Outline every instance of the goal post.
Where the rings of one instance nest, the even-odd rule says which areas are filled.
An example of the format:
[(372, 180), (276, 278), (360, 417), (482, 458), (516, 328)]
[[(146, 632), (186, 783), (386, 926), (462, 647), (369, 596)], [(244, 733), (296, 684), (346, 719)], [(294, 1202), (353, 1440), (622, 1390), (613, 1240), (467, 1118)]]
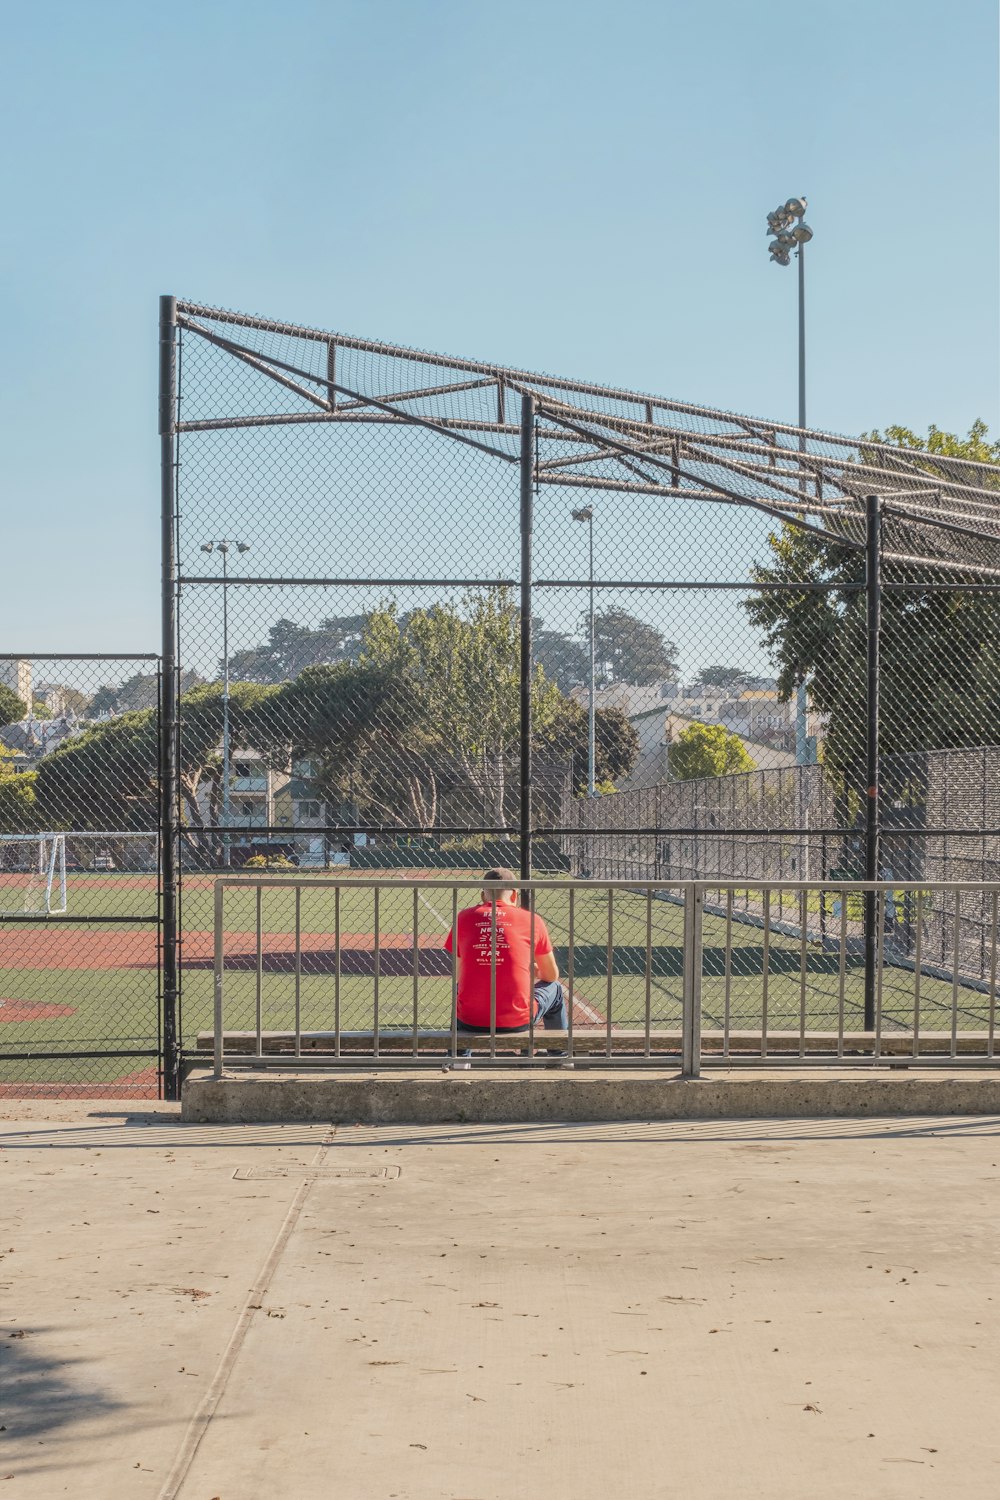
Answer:
[(32, 834), (0, 834), (0, 915), (58, 915), (67, 912), (66, 833), (43, 832)]

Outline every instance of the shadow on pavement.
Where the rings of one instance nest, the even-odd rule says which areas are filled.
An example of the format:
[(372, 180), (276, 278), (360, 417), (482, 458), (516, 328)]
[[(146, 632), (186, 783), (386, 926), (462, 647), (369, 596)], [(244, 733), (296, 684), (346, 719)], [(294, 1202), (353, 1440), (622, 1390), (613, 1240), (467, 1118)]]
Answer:
[(37, 1342), (42, 1335), (52, 1336), (54, 1329), (38, 1327), (16, 1327), (0, 1336), (0, 1410), (6, 1430), (2, 1435), (0, 1465), (5, 1473), (19, 1465), (37, 1468), (43, 1458), (50, 1461), (53, 1455), (47, 1444), (71, 1426), (122, 1410), (123, 1403), (89, 1384), (77, 1382), (73, 1377), (73, 1365), (85, 1362), (78, 1358), (57, 1357), (48, 1350), (49, 1339)]

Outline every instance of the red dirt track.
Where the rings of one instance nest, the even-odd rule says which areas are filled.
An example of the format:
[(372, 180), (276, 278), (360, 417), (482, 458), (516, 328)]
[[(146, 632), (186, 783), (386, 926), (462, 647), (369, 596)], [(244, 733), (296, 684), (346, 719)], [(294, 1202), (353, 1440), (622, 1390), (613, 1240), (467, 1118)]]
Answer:
[(24, 1001), (13, 999), (0, 999), (0, 1024), (74, 1015), (76, 1007), (47, 1002)]
[(156, 1067), (149, 1067), (111, 1082), (80, 1084), (69, 1082), (50, 1082), (0, 1083), (0, 1098), (13, 1099), (150, 1100), (158, 1098), (159, 1075)]
[[(4, 932), (3, 968), (96, 970), (122, 968), (155, 968), (157, 961), (157, 938), (153, 930), (134, 931), (25, 927)], [(211, 931), (189, 931), (184, 934), (182, 960), (202, 963), (213, 958), (214, 939)], [(256, 944), (255, 932), (227, 932), (226, 937), (226, 956), (255, 952)], [(262, 933), (263, 951), (268, 954), (295, 952), (293, 933)], [(373, 952), (373, 934), (341, 934), (341, 948), (350, 951)], [(330, 951), (331, 939), (329, 933), (301, 934), (302, 953)], [(412, 948), (412, 934), (382, 933), (379, 939), (381, 949)], [(441, 951), (441, 936), (421, 933), (418, 946), (423, 950)]]

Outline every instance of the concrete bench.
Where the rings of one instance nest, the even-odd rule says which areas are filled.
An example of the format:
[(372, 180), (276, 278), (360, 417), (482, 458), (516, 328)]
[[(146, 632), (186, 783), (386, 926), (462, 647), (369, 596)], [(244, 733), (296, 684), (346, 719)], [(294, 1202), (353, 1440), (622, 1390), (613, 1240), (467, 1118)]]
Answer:
[[(605, 1053), (608, 1034), (604, 1026), (574, 1026), (573, 1051), (582, 1054)], [(612, 1053), (643, 1053), (646, 1035), (640, 1027), (611, 1027)], [(340, 1050), (348, 1055), (373, 1054), (375, 1038), (373, 1030), (341, 1030)], [(417, 1052), (449, 1053), (451, 1045), (451, 1030), (420, 1028), (416, 1034)], [(414, 1032), (395, 1029), (379, 1031), (379, 1051), (386, 1054), (413, 1053)], [(302, 1030), (301, 1045), (302, 1053), (333, 1053), (337, 1041), (333, 1030)], [(254, 1053), (257, 1033), (251, 1030), (226, 1030), (222, 1036), (225, 1055)], [(292, 1030), (263, 1030), (261, 1043), (264, 1054), (293, 1053), (296, 1038)], [(760, 1029), (733, 1029), (729, 1033), (730, 1052), (746, 1055), (761, 1052)], [(879, 1048), (884, 1056), (902, 1057), (913, 1053), (912, 1032), (884, 1032)], [(767, 1036), (768, 1053), (795, 1055), (800, 1049), (799, 1031), (769, 1030)], [(679, 1028), (653, 1028), (650, 1033), (650, 1049), (657, 1053), (680, 1052), (682, 1036)], [(951, 1042), (950, 1031), (925, 1031), (919, 1037), (919, 1053), (929, 1055), (948, 1055)], [(958, 1033), (956, 1046), (959, 1056), (984, 1055), (988, 1040), (987, 1031), (967, 1031)], [(806, 1031), (805, 1046), (806, 1053), (836, 1053), (838, 1040), (836, 1031)], [(568, 1048), (568, 1032), (535, 1028), (535, 1051)], [(528, 1046), (529, 1033), (497, 1033), (497, 1051), (517, 1054)], [(851, 1030), (843, 1035), (845, 1052), (871, 1052), (873, 1043), (872, 1033)], [(723, 1031), (707, 1027), (702, 1033), (702, 1054), (719, 1054), (724, 1047)], [(490, 1035), (459, 1033), (459, 1045), (480, 1052), (490, 1049)], [(210, 1054), (214, 1047), (214, 1032), (202, 1030), (197, 1037), (197, 1051)]]

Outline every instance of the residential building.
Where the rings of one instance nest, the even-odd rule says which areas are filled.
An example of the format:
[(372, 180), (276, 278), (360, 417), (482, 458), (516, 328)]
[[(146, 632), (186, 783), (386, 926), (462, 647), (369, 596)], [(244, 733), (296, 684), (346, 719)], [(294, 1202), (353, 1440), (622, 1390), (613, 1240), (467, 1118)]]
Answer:
[(29, 660), (19, 659), (0, 660), (0, 685), (8, 687), (12, 691), (23, 701), (30, 712), (32, 701), (32, 664)]
[(315, 784), (313, 764), (307, 760), (293, 762), (291, 775), (276, 792), (274, 800), (274, 820), (276, 826), (299, 830), (307, 830), (321, 827), (330, 821), (325, 802), (318, 792)]
[[(260, 752), (240, 748), (232, 752), (230, 775), (230, 805), (228, 826), (236, 834), (235, 842), (248, 842), (247, 838), (239, 835), (250, 830), (267, 828), (276, 824), (276, 802), (290, 778), (289, 773), (274, 769)], [(206, 824), (213, 820), (212, 798), (215, 784), (203, 782), (198, 794), (199, 811)], [(216, 752), (221, 760), (222, 748), (220, 743)]]

